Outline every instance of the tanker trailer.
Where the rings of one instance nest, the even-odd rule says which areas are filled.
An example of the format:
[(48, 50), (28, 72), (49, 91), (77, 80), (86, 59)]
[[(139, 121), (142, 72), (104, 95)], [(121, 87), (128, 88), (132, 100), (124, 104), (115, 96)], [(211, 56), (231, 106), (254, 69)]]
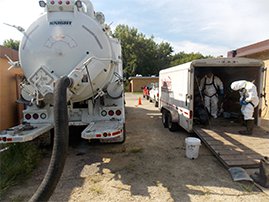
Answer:
[(0, 143), (9, 143), (29, 141), (49, 131), (55, 127), (54, 103), (55, 95), (55, 84), (58, 79), (67, 76), (70, 80), (70, 84), (68, 84), (66, 98), (67, 102), (68, 126), (86, 126), (81, 135), (81, 137), (88, 140), (97, 139), (103, 142), (117, 142), (121, 143), (125, 141), (125, 119), (122, 63), (120, 42), (111, 36), (110, 27), (106, 24), (104, 15), (100, 12), (95, 12), (91, 3), (89, 0), (48, 0), (46, 1), (39, 1), (39, 5), (45, 9), (45, 12), (25, 31), (20, 27), (19, 31), (22, 31), (24, 35), (20, 44), (19, 53), (19, 62), (25, 74), (25, 78), (21, 84), (21, 98), (18, 100), (25, 105), (22, 124), (13, 127), (0, 132)]

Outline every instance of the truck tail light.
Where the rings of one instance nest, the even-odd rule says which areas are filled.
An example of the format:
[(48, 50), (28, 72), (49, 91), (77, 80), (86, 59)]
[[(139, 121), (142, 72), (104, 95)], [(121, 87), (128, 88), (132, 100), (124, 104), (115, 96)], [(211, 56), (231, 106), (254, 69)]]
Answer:
[(36, 113), (33, 114), (33, 119), (38, 119), (39, 117), (40, 116)]
[(116, 110), (116, 115), (119, 116), (121, 115), (121, 110)]
[(44, 119), (48, 116), (44, 113), (41, 113), (40, 116), (41, 119)]
[(31, 114), (26, 114), (25, 117), (25, 119), (30, 120), (31, 118)]
[(102, 112), (101, 110), (101, 115), (104, 116), (108, 115), (107, 114), (107, 113), (104, 109)]
[(112, 110), (111, 110), (108, 112), (109, 116), (113, 116), (114, 115), (114, 111)]

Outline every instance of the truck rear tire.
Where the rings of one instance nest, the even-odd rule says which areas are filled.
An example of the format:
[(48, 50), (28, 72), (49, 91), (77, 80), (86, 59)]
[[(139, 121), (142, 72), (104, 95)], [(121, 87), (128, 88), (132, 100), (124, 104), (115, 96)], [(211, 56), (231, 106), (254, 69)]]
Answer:
[(167, 113), (164, 109), (162, 112), (162, 121), (164, 128), (167, 128), (168, 126), (168, 118)]
[(172, 116), (169, 112), (168, 117), (168, 127), (169, 131), (173, 132), (177, 130), (178, 128), (178, 127), (177, 123), (172, 122)]

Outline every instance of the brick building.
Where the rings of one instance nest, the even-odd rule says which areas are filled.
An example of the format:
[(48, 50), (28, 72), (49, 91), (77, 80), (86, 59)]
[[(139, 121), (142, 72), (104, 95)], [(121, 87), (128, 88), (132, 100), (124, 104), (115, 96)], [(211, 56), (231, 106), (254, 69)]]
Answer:
[(6, 55), (14, 61), (18, 61), (18, 51), (8, 48), (1, 46), (0, 47), (0, 130), (6, 129), (10, 127), (18, 124), (20, 119), (22, 115), (23, 106), (16, 103), (16, 101), (18, 98), (20, 93), (19, 92), (19, 87), (20, 79), (22, 78), (23, 74), (22, 69), (20, 68), (14, 68), (10, 70), (7, 69), (11, 66), (8, 64), (8, 60), (5, 55)]
[[(250, 58), (263, 60), (265, 64), (265, 67), (267, 67), (266, 78), (264, 84), (266, 95), (267, 105), (269, 105), (269, 39), (257, 43), (242, 47), (235, 50), (229, 51), (227, 54), (228, 57), (245, 57)], [(269, 106), (266, 107), (263, 99), (262, 114), (262, 118), (261, 125), (267, 128), (269, 128)]]
[(141, 77), (137, 76), (139, 77), (130, 77), (129, 80), (130, 82), (129, 87), (129, 91), (132, 92), (142, 92), (142, 89), (140, 89), (150, 83), (154, 83), (159, 82), (159, 77), (145, 77), (139, 76)]

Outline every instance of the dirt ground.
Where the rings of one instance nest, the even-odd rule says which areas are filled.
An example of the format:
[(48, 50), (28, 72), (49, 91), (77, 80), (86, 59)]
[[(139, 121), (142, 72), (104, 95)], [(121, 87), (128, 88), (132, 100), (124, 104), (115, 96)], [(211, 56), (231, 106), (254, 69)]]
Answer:
[[(161, 115), (158, 110), (153, 104), (142, 98), (142, 105), (138, 105), (138, 99), (141, 94), (136, 94), (126, 93), (126, 124), (127, 138), (125, 143), (121, 145), (112, 145), (90, 144), (86, 141), (82, 140), (71, 142), (69, 149), (69, 153), (62, 177), (49, 201), (66, 202), (84, 202), (88, 201), (101, 202), (153, 201), (160, 202), (187, 201), (249, 201), (262, 202), (269, 201), (269, 196), (262, 192), (251, 184), (233, 182), (229, 173), (218, 161), (207, 148), (203, 144), (200, 148), (198, 159), (190, 160), (185, 157), (185, 138), (191, 135), (182, 130), (175, 132), (170, 132), (162, 126), (161, 119)], [(22, 184), (12, 188), (3, 196), (2, 201), (28, 201), (41, 181), (46, 171), (50, 156), (49, 156), (42, 161), (39, 168), (35, 170), (34, 174)]]

